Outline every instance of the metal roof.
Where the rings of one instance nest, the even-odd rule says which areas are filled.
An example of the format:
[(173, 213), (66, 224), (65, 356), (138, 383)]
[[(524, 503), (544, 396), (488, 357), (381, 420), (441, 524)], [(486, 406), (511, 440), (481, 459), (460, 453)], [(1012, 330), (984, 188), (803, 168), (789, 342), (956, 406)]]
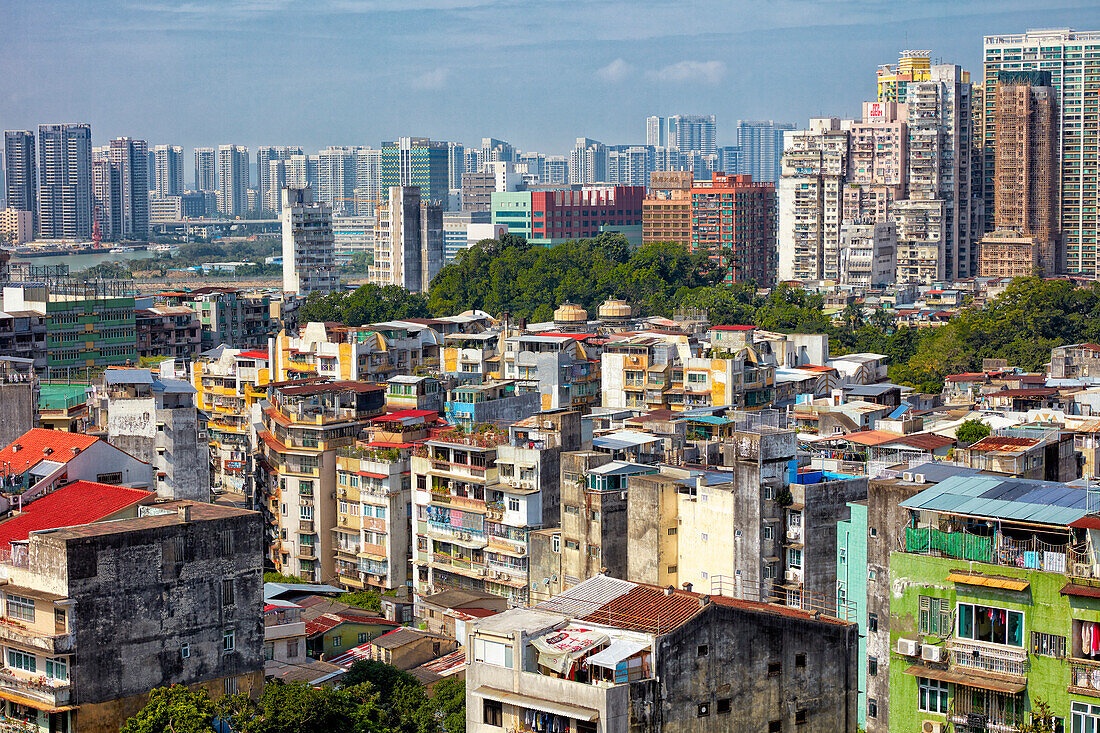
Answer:
[(1065, 526), (1087, 514), (1087, 491), (1083, 488), (1071, 486), (1064, 483), (980, 474), (951, 476), (900, 504), (905, 508), (996, 519), (1022, 521), (1060, 526)]
[(104, 377), (106, 385), (137, 384), (153, 385), (153, 378), (150, 369), (122, 368), (110, 368), (104, 371)]
[(593, 438), (593, 446), (610, 450), (620, 450), (642, 446), (661, 441), (661, 437), (650, 434), (633, 431), (620, 431), (610, 434)]
[(691, 415), (689, 416), (682, 416), (674, 419), (677, 421), (688, 421), (716, 425), (724, 425), (733, 422), (728, 418), (711, 415)]
[(643, 473), (652, 473), (656, 471), (656, 467), (651, 465), (640, 464), (621, 461), (612, 461), (606, 464), (590, 469), (589, 473), (595, 475), (633, 475)]

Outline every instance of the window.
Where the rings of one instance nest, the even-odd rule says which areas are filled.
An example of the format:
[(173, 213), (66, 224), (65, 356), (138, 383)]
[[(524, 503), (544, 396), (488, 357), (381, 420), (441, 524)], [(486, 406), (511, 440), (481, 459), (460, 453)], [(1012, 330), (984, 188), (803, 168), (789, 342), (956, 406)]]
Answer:
[(717, 714), (728, 714), (731, 710), (731, 698), (721, 698), (717, 700), (716, 711)]
[(265, 661), (272, 661), (274, 658), (274, 642), (264, 644), (264, 657)]
[(332, 641), (332, 645), (333, 649), (342, 647), (342, 635), (334, 635), (331, 640)]
[(300, 519), (305, 520), (312, 520), (313, 516), (313, 507), (304, 505), (300, 507)]
[(597, 510), (592, 510), (590, 513), (590, 520), (594, 522), (600, 522), (600, 512)]
[(802, 550), (792, 548), (787, 550), (787, 554), (788, 566), (791, 568), (802, 568)]
[(560, 535), (553, 535), (551, 538), (551, 551), (555, 553), (560, 553), (561, 547), (561, 539)]
[(868, 613), (868, 628), (869, 632), (873, 633), (877, 633), (878, 629), (878, 621), (877, 614), (873, 613)]
[(367, 633), (362, 632), (358, 634), (358, 644), (362, 644), (367, 642)]
[(867, 716), (871, 718), (877, 718), (877, 699), (873, 698), (868, 698), (867, 705)]
[(708, 701), (703, 703), (699, 703), (697, 707), (697, 717), (705, 717), (710, 715), (710, 705)]
[(795, 668), (806, 668), (806, 656), (803, 652), (795, 655)]
[(795, 721), (796, 725), (801, 725), (807, 723), (807, 713), (806, 709), (797, 709), (795, 713)]
[(769, 721), (768, 728), (768, 733), (781, 733), (782, 729), (782, 720), (773, 720)]
[(779, 677), (781, 673), (781, 662), (771, 662), (768, 665), (767, 677)]
[(474, 642), (473, 657), (475, 662), (480, 662), (510, 669), (513, 667), (513, 648), (511, 644), (497, 642), (475, 637)]
[(483, 724), (499, 727), (503, 727), (503, 708), (502, 703), (498, 701), (485, 699), (483, 702)]
[(578, 541), (566, 539), (565, 544), (566, 549), (574, 550), (578, 550), (580, 545)]
[(579, 508), (576, 506), (565, 504), (563, 507), (564, 512), (568, 514), (575, 515), (579, 515)]
[(763, 528), (763, 539), (768, 540), (772, 540), (774, 536), (774, 531), (771, 525), (765, 524)]
[(698, 645), (697, 650), (697, 657), (703, 657), (708, 655), (709, 649), (708, 644), (701, 644), (703, 645)]
[(235, 650), (235, 632), (232, 630), (225, 630), (223, 633), (223, 653), (229, 653)]
[(1065, 656), (1066, 650), (1066, 637), (1039, 632), (1032, 632), (1031, 637), (1031, 650), (1033, 654), (1060, 658)]
[(33, 654), (29, 654), (9, 648), (7, 657), (8, 667), (32, 673), (36, 672), (36, 658)]
[(770, 500), (774, 499), (774, 488), (770, 486), (765, 486), (763, 489), (763, 498), (766, 500)]
[(873, 656), (868, 657), (868, 675), (873, 676), (877, 676), (878, 662), (877, 657)]
[(589, 557), (596, 558), (600, 557), (600, 549), (597, 545), (588, 544), (587, 547), (587, 553)]
[(233, 579), (222, 579), (222, 606), (230, 606), (234, 605), (234, 594)]
[(877, 571), (872, 568), (868, 568), (868, 579), (874, 581), (877, 577)]
[(10, 593), (6, 595), (7, 603), (7, 615), (11, 618), (31, 622), (35, 620), (34, 605), (34, 600), (30, 598), (19, 596)]
[(97, 474), (96, 481), (98, 483), (113, 484), (122, 484), (122, 472), (114, 472), (112, 473)]
[(223, 530), (221, 534), (221, 552), (223, 556), (230, 556), (233, 552), (233, 537), (230, 530)]
[(186, 659), (190, 657), (189, 643), (182, 643), (180, 649), (182, 659)]
[(667, 529), (667, 535), (670, 536), (674, 536), (677, 534), (678, 528), (676, 527), (671, 527)]
[(1023, 630), (1024, 618), (1021, 612), (974, 604), (958, 603), (958, 638), (995, 643), (1018, 647), (1023, 647)]
[(288, 640), (286, 643), (287, 654), (288, 658), (293, 658), (298, 656), (298, 640)]
[(919, 630), (921, 634), (925, 634), (945, 637), (951, 634), (952, 628), (950, 604), (948, 600), (925, 596), (919, 596)]
[(918, 709), (923, 712), (929, 712), (943, 714), (948, 713), (948, 682), (918, 677)]
[(667, 573), (672, 574), (676, 574), (678, 571), (678, 565), (671, 565), (666, 568)]
[(227, 677), (224, 681), (223, 690), (225, 695), (231, 695), (235, 694), (237, 690), (236, 679), (232, 677)]
[(877, 529), (873, 527), (872, 527), (870, 528), (869, 529), (869, 536), (873, 538), (877, 538)]
[(701, 533), (700, 535), (700, 539), (703, 543), (708, 541), (708, 534), (706, 533)]

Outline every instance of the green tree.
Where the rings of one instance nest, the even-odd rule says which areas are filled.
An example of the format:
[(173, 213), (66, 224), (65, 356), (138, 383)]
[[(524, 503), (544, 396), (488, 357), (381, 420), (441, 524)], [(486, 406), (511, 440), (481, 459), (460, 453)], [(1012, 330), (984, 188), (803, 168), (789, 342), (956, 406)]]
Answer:
[(336, 733), (358, 731), (363, 717), (376, 718), (377, 699), (369, 687), (338, 690), (328, 687), (315, 688), (303, 683), (282, 684), (277, 682), (266, 685), (258, 703), (254, 703), (244, 696), (237, 695), (222, 701), (222, 708), (231, 727), (241, 733), (299, 733), (303, 731), (329, 731)]
[(343, 682), (347, 687), (366, 683), (379, 692), (383, 699), (390, 699), (398, 685), (417, 682), (413, 676), (390, 665), (376, 660), (362, 660), (354, 663), (344, 677)]
[(960, 444), (968, 446), (975, 443), (991, 434), (991, 429), (989, 425), (978, 419), (970, 419), (963, 422), (956, 430), (956, 437)]
[(120, 729), (120, 733), (209, 733), (211, 726), (215, 719), (215, 706), (204, 689), (193, 690), (183, 685), (173, 685), (169, 687), (157, 688), (150, 692), (149, 700), (143, 709), (124, 723)]
[(381, 612), (381, 596), (377, 592), (369, 590), (356, 591), (344, 593), (337, 596), (337, 600), (350, 605), (376, 612)]

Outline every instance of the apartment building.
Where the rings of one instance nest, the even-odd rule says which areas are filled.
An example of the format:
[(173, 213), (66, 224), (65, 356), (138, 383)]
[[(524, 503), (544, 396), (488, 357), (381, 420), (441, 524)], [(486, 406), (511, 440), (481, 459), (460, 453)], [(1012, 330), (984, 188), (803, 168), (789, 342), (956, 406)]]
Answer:
[(513, 609), (467, 625), (466, 726), (473, 733), (486, 733), (504, 728), (620, 732), (640, 729), (658, 731), (829, 731), (854, 730), (856, 715), (856, 626), (833, 618), (726, 597), (629, 582), (600, 575), (528, 609)]
[(185, 306), (154, 306), (135, 310), (136, 350), (138, 359), (144, 358), (189, 359), (198, 353), (201, 343), (200, 325), (195, 311)]
[(464, 384), (448, 390), (444, 411), (448, 422), (461, 430), (468, 432), (482, 425), (494, 425), (502, 427), (527, 417), (539, 411), (540, 400), (538, 392), (522, 390), (517, 380), (502, 380), (476, 384)]
[(750, 175), (730, 175), (715, 172), (710, 181), (695, 182), (691, 190), (691, 247), (693, 251), (710, 251), (714, 260), (727, 269), (726, 282), (753, 282), (762, 287), (773, 283), (777, 262), (777, 254), (775, 249), (777, 202), (774, 183), (753, 182)]
[(644, 186), (613, 186), (586, 184), (575, 188), (507, 193), (494, 192), (491, 196), (491, 223), (508, 225), (508, 232), (523, 236), (534, 245), (551, 246), (573, 239), (594, 238), (602, 232), (619, 232), (635, 243), (642, 239)]
[(373, 437), (398, 437), (397, 441), (358, 443), (337, 450), (337, 507), (335, 532), (335, 580), (347, 588), (386, 591), (410, 585), (411, 552), (410, 535), (411, 487), (410, 468), (411, 445), (400, 438), (411, 437), (414, 425), (424, 425), (428, 416), (406, 414), (413, 411), (389, 413), (371, 420)]
[(542, 410), (572, 407), (582, 409), (590, 407), (598, 401), (600, 377), (599, 356), (601, 339), (593, 335), (548, 332), (535, 334), (521, 333), (503, 338), (504, 350), (501, 356), (502, 378), (516, 380), (520, 391), (538, 393)]
[(266, 386), (270, 379), (269, 359), (266, 351), (248, 351), (220, 347), (201, 355), (191, 362), (188, 378), (196, 391), (195, 401), (198, 409), (206, 416), (205, 427), (209, 442), (212, 487), (243, 493), (259, 503), (255, 495), (252, 441), (253, 426), (260, 418), (259, 402), (266, 398)]
[(863, 290), (888, 286), (895, 281), (897, 266), (897, 229), (893, 222), (880, 221), (873, 223), (853, 223), (841, 225), (837, 252), (825, 251), (825, 278), (833, 280), (839, 285)]
[(272, 380), (279, 381), (317, 376), (339, 379), (383, 382), (392, 375), (409, 373), (427, 360), (438, 358), (439, 334), (429, 326), (413, 322), (392, 322), (352, 327), (332, 323), (310, 322), (300, 329), (298, 336), (290, 336), (285, 329), (270, 341)]
[(287, 302), (265, 293), (228, 287), (203, 286), (186, 292), (160, 294), (161, 298), (172, 304), (184, 304), (196, 311), (200, 322), (202, 351), (206, 351), (225, 344), (233, 348), (266, 348), (268, 337), (276, 333), (280, 325)]
[(429, 200), (416, 186), (391, 186), (376, 213), (374, 240), (374, 255), (369, 274), (371, 283), (383, 286), (397, 285), (416, 292), (426, 292), (432, 280), (444, 266), (443, 205)]
[(335, 241), (333, 231), (332, 206), (326, 202), (314, 199), (313, 188), (287, 188), (282, 189), (281, 208), (283, 279), (283, 290), (304, 297), (314, 292), (325, 294), (341, 291), (340, 274), (335, 271), (336, 260)]
[(692, 239), (692, 204), (691, 191), (693, 184), (693, 173), (689, 171), (661, 171), (651, 173), (648, 192), (642, 204), (643, 244), (658, 242), (676, 242), (690, 248)]
[(262, 445), (257, 456), (257, 490), (263, 489), (267, 519), (271, 524), (270, 559), (279, 572), (301, 577), (311, 582), (325, 582), (335, 578), (335, 528), (337, 521), (337, 450), (352, 444), (369, 419), (384, 412), (384, 386), (353, 381), (325, 381), (311, 380), (307, 383), (272, 382), (267, 385), (267, 406), (263, 410), (263, 429), (257, 434)]
[[(979, 276), (984, 277), (1002, 277), (1007, 278), (1028, 277), (1046, 271), (1043, 261), (1043, 248), (1036, 237), (1023, 236), (1013, 231), (996, 231), (986, 234), (981, 240), (979, 246)], [(1050, 262), (1049, 253), (1046, 262)]]
[(456, 374), (482, 375), (482, 378), (500, 378), (502, 371), (500, 360), (500, 346), (501, 334), (495, 330), (476, 333), (456, 333), (446, 334), (443, 338), (441, 370), (445, 374)]
[[(115, 731), (147, 703), (150, 688), (179, 684), (204, 688), (214, 697), (236, 692), (257, 695), (263, 686), (262, 578), (262, 535), (258, 513), (190, 501), (140, 506), (137, 515), (103, 522), (118, 515), (103, 512), (102, 502), (133, 503), (122, 488), (92, 485), (85, 490), (61, 489), (71, 501), (57, 502), (55, 494), (38, 501), (58, 503), (54, 513), (31, 526), (9, 531), (0, 570), (4, 578), (4, 667), (0, 681), (6, 725), (19, 731)], [(203, 613), (179, 613), (181, 608), (203, 608)]]
[(0, 500), (0, 508), (10, 509), (12, 505), (11, 497), (19, 497), (17, 501), (28, 502), (53, 490), (64, 483), (79, 480), (102, 483), (121, 484), (150, 491), (155, 490), (155, 476), (151, 465), (94, 436), (33, 427), (0, 451), (0, 473), (8, 496)]

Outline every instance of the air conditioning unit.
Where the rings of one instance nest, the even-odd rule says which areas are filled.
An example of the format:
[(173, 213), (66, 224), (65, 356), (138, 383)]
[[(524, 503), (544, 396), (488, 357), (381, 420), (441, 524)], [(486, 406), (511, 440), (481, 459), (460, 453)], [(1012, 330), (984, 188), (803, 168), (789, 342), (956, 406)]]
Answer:
[(914, 482), (921, 484), (925, 483), (925, 475), (918, 473), (914, 475)]
[(497, 574), (495, 570), (488, 570), (488, 576), (489, 578), (493, 578), (495, 579)]
[(927, 720), (922, 722), (921, 733), (941, 733), (944, 729), (944, 723), (939, 721)]
[(785, 574), (785, 578), (787, 582), (792, 583), (797, 583), (801, 582), (801, 574), (799, 570), (793, 569), (788, 569)]
[(1089, 565), (1085, 563), (1074, 563), (1073, 568), (1074, 576), (1081, 577), (1088, 577), (1089, 573)]
[(898, 654), (905, 656), (915, 656), (919, 655), (921, 647), (920, 643), (915, 640), (902, 638), (897, 639), (896, 649)]
[(905, 482), (913, 482), (913, 474), (910, 472), (903, 472), (902, 477)]
[(940, 646), (928, 645), (923, 645), (921, 649), (921, 656), (924, 661), (935, 662), (942, 662), (944, 658), (944, 648)]

